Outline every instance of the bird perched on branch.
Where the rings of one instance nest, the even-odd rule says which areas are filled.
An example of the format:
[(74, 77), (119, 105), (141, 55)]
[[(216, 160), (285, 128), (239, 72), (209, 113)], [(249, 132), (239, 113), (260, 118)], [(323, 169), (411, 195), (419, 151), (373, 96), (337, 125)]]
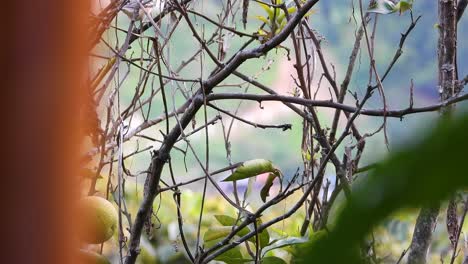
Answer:
[(147, 16), (146, 14), (152, 15), (153, 12), (161, 12), (164, 6), (164, 1), (162, 0), (128, 0), (124, 5), (121, 10), (131, 19), (138, 20), (142, 20)]

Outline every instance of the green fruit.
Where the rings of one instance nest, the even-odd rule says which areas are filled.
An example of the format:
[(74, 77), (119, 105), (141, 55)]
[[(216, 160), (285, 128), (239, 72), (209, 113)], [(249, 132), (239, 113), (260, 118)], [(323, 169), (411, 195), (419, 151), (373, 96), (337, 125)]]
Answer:
[(82, 264), (111, 264), (111, 262), (105, 257), (97, 253), (90, 251), (84, 250), (80, 250), (79, 253), (79, 263)]
[(80, 217), (80, 237), (83, 242), (91, 244), (100, 244), (110, 239), (117, 228), (118, 218), (117, 212), (113, 205), (106, 199), (96, 196), (88, 196), (81, 200), (78, 207), (79, 212), (78, 217)]

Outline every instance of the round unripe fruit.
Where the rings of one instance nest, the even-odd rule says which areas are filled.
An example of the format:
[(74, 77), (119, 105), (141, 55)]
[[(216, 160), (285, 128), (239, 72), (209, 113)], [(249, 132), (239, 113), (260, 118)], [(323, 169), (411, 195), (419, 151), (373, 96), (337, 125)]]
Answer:
[(81, 200), (78, 207), (79, 211), (78, 217), (80, 217), (80, 237), (83, 242), (91, 244), (100, 244), (110, 239), (117, 228), (118, 217), (117, 212), (113, 205), (106, 199), (96, 196), (88, 196)]
[(85, 250), (80, 250), (79, 253), (79, 263), (82, 264), (111, 264), (111, 262), (105, 257), (97, 253)]

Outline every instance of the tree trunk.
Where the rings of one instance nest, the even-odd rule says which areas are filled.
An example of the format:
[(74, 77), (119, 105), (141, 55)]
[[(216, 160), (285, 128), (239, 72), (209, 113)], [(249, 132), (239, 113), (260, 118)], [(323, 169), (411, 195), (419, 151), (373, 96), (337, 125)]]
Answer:
[(422, 208), (417, 219), (410, 248), (410, 252), (408, 258), (408, 264), (421, 264), (426, 263), (426, 258), (429, 246), (431, 241), (433, 230), (434, 230), (439, 212), (440, 204), (435, 205), (430, 207), (426, 207)]
[[(438, 78), (439, 76), (438, 86), (441, 102), (450, 98), (456, 93), (456, 59), (457, 21), (457, 5), (456, 0), (439, 0), (438, 13), (439, 11), (439, 30), (438, 53)], [(410, 264), (421, 264), (426, 263), (426, 258), (439, 211), (440, 204), (431, 207), (423, 208), (421, 210), (416, 223), (407, 263)], [(448, 115), (451, 111), (451, 106), (442, 109), (441, 114)]]

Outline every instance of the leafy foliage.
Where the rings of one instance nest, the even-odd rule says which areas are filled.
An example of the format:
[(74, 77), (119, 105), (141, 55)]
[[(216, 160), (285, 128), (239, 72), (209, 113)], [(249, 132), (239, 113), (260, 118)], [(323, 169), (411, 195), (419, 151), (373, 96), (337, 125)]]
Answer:
[[(353, 192), (350, 199), (339, 215), (335, 225), (328, 235), (311, 243), (307, 251), (299, 257), (300, 263), (306, 263), (306, 259), (313, 259), (320, 263), (361, 263), (358, 248), (359, 244), (372, 227), (399, 208), (424, 205), (439, 201), (447, 197), (451, 193), (457, 190), (468, 186), (468, 180), (466, 169), (463, 165), (466, 161), (466, 149), (468, 149), (468, 140), (465, 135), (468, 128), (468, 114), (463, 117), (453, 120), (443, 120), (433, 132), (422, 142), (405, 150), (397, 152), (379, 166), (370, 174), (367, 182), (361, 185), (359, 189)], [(340, 248), (341, 254), (335, 254), (336, 248)]]
[[(297, 7), (293, 6), (287, 7), (282, 0), (273, 0), (271, 6), (264, 3), (259, 3), (260, 7), (266, 12), (266, 16), (257, 15), (256, 18), (264, 23), (268, 26), (269, 30), (263, 29), (259, 29), (257, 33), (262, 39), (261, 40), (262, 42), (266, 41), (279, 33), (284, 28), (287, 23), (287, 17), (293, 15), (297, 11)], [(306, 16), (308, 16), (314, 13), (314, 11), (310, 11)]]

